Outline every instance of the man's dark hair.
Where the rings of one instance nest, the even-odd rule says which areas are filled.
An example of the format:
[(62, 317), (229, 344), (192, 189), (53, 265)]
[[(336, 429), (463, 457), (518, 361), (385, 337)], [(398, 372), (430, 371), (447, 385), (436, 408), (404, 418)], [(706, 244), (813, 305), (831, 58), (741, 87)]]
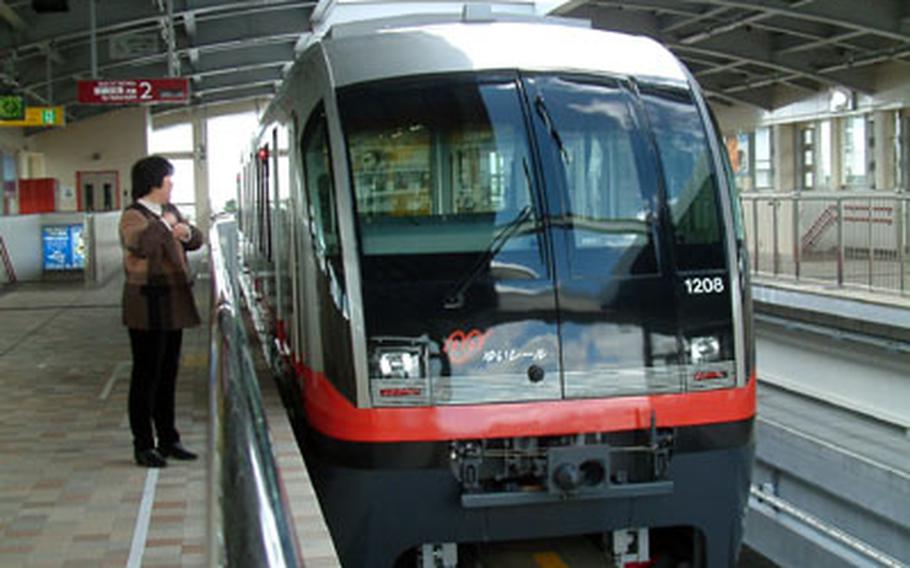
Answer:
[(151, 192), (153, 188), (161, 186), (165, 177), (174, 174), (174, 167), (168, 160), (160, 156), (153, 155), (139, 160), (133, 166), (131, 171), (132, 185), (131, 195), (134, 201), (138, 200)]

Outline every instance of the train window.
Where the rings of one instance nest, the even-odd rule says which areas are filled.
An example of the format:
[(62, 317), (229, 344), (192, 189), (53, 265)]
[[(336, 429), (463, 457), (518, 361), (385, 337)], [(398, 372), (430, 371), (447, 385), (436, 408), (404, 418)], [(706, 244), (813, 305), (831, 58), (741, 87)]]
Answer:
[(679, 89), (643, 86), (641, 91), (661, 160), (668, 202), (673, 221), (677, 268), (681, 271), (726, 268), (713, 164), (702, 120), (689, 92)]
[(302, 140), (301, 151), (303, 158), (305, 182), (309, 203), (314, 245), (318, 255), (328, 258), (337, 276), (341, 277), (343, 273), (336, 206), (326, 119), (323, 109), (319, 107), (311, 117), (305, 128)]
[(348, 147), (363, 255), (483, 252), (517, 221), (521, 229), (504, 241), (502, 251), (539, 250), (537, 214), (533, 205), (528, 141), (516, 81), (451, 79), (422, 83), (416, 89), (413, 81), (375, 85), (345, 91), (339, 98)]
[(571, 230), (572, 253), (571, 270), (575, 276), (614, 274), (619, 270), (629, 274), (651, 274), (658, 271), (652, 229), (651, 201), (656, 193), (656, 180), (653, 176), (653, 161), (635, 114), (631, 95), (614, 80), (539, 76), (529, 80), (533, 112), (542, 126), (556, 162), (560, 164), (559, 173), (566, 194), (565, 215)]
[(745, 231), (743, 218), (742, 205), (739, 193), (739, 188), (736, 183), (734, 171), (731, 161), (730, 154), (726, 151), (726, 147), (718, 125), (717, 119), (712, 109), (708, 107), (709, 115), (713, 132), (717, 140), (718, 146), (721, 150), (720, 155), (731, 203), (733, 225), (737, 241), (741, 246), (745, 241)]

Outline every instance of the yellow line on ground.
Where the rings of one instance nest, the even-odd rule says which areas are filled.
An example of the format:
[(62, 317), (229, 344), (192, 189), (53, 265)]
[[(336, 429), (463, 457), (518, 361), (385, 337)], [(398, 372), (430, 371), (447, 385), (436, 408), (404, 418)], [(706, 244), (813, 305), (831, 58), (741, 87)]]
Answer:
[(542, 553), (537, 553), (533, 554), (533, 558), (536, 564), (539, 568), (569, 568), (555, 552), (544, 552)]
[(199, 352), (193, 352), (184, 354), (182, 358), (182, 365), (186, 368), (205, 368), (208, 364), (208, 353), (204, 350)]

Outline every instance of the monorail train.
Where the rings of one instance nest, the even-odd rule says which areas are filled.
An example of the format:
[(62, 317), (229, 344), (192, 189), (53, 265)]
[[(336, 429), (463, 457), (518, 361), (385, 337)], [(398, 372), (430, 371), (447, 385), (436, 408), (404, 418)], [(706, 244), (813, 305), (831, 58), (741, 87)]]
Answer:
[(314, 32), (265, 114), (261, 132), (239, 176), (241, 251), (262, 301), (279, 361), (292, 370), (307, 459), (333, 537), (344, 566), (453, 565), (478, 543), (598, 534), (613, 566), (734, 566), (738, 556), (754, 451), (755, 375), (746, 249), (731, 171), (710, 110), (692, 76), (670, 52), (649, 39), (467, 6), (456, 18), (433, 15), (350, 21)]

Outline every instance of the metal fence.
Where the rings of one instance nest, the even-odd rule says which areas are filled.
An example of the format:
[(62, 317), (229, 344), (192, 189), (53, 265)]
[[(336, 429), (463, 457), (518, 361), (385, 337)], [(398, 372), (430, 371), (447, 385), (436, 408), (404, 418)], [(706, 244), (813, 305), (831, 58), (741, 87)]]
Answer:
[(742, 195), (743, 211), (754, 274), (835, 284), (839, 287), (860, 287), (881, 292), (908, 294), (910, 283), (910, 218), (910, 195), (891, 193), (865, 191), (844, 193), (750, 193)]
[(217, 221), (210, 232), (212, 299), (209, 392), (210, 427), (209, 431), (208, 538), (209, 566), (302, 566), (297, 537), (275, 463), (255, 371), (241, 317), (238, 281), (237, 231), (234, 219)]

